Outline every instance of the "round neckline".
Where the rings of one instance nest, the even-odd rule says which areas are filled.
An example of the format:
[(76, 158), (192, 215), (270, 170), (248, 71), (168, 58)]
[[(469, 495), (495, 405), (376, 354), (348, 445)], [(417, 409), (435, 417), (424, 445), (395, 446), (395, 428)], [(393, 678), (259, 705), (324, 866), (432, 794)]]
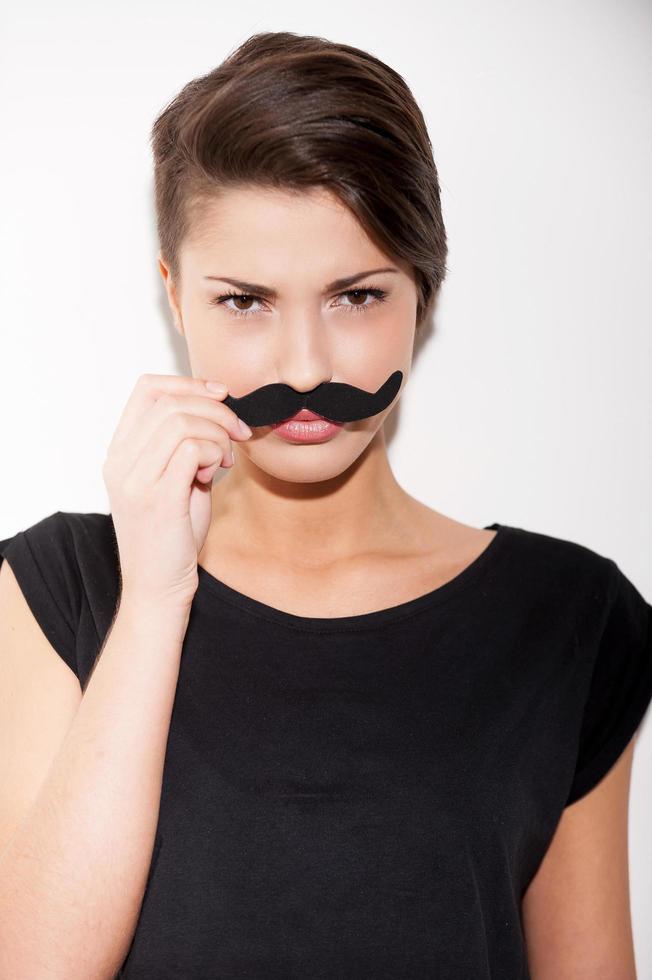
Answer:
[(315, 632), (334, 632), (373, 628), (411, 616), (430, 606), (444, 602), (474, 581), (490, 561), (495, 559), (502, 550), (511, 530), (510, 526), (495, 522), (482, 528), (497, 532), (481, 553), (456, 576), (432, 590), (396, 605), (365, 613), (335, 617), (309, 617), (297, 615), (267, 604), (235, 589), (223, 582), (198, 564), (199, 586), (197, 591), (208, 590), (226, 602), (254, 616), (292, 628)]

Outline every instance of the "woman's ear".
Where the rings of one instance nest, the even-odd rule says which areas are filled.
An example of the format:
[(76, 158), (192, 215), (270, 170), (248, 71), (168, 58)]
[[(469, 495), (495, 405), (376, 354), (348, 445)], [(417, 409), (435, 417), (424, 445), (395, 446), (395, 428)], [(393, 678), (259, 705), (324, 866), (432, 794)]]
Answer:
[(170, 308), (172, 312), (174, 321), (175, 327), (182, 337), (185, 336), (176, 286), (172, 278), (168, 267), (159, 251), (157, 258), (159, 270), (163, 279)]

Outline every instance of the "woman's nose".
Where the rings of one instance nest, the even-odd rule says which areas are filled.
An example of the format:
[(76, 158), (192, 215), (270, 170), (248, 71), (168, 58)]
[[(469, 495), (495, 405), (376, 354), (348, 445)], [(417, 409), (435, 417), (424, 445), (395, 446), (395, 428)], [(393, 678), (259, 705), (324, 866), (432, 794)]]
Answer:
[(288, 385), (299, 392), (311, 391), (322, 383), (331, 381), (333, 376), (332, 353), (324, 325), (317, 314), (304, 314), (286, 315), (279, 333), (279, 340), (277, 352), (277, 380)]

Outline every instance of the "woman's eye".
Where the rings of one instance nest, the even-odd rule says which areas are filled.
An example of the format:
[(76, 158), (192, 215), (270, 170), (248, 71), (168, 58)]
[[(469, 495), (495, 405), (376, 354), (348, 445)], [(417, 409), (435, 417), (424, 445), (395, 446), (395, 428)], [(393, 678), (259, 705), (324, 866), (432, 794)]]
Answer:
[(256, 312), (257, 310), (234, 308), (225, 304), (231, 300), (248, 303), (252, 301), (259, 302), (260, 298), (251, 294), (231, 292), (217, 297), (211, 301), (211, 305), (225, 305), (227, 310), (237, 316), (246, 316)]
[(368, 303), (355, 302), (351, 304), (344, 304), (345, 307), (356, 312), (363, 312), (380, 302), (384, 301), (387, 295), (386, 291), (376, 288), (368, 288), (358, 287), (357, 289), (348, 291), (339, 295), (359, 299), (361, 294), (364, 297), (372, 296), (372, 302)]
[[(233, 315), (237, 317), (247, 317), (260, 311), (255, 308), (247, 307), (247, 304), (264, 302), (261, 297), (250, 294), (230, 292), (210, 300), (211, 305), (217, 306), (222, 304)], [(368, 288), (358, 287), (357, 289), (345, 291), (338, 297), (353, 297), (353, 302), (338, 305), (353, 312), (364, 312), (372, 306), (385, 300), (387, 292), (381, 289), (369, 287)], [(233, 307), (228, 304), (232, 301), (237, 304), (244, 303), (247, 308)], [(373, 297), (371, 302), (359, 302), (361, 296), (365, 298)]]

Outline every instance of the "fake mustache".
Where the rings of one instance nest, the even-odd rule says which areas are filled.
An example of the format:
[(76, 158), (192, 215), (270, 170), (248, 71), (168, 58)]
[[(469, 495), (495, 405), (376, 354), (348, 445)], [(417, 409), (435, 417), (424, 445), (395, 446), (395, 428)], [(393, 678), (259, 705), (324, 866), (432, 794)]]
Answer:
[(284, 383), (268, 384), (241, 397), (227, 395), (222, 401), (250, 426), (262, 426), (283, 422), (305, 408), (331, 421), (341, 423), (363, 419), (380, 413), (393, 401), (400, 387), (403, 376), (402, 370), (394, 371), (376, 392), (370, 392), (345, 383), (337, 382), (324, 382), (308, 392), (299, 392)]

